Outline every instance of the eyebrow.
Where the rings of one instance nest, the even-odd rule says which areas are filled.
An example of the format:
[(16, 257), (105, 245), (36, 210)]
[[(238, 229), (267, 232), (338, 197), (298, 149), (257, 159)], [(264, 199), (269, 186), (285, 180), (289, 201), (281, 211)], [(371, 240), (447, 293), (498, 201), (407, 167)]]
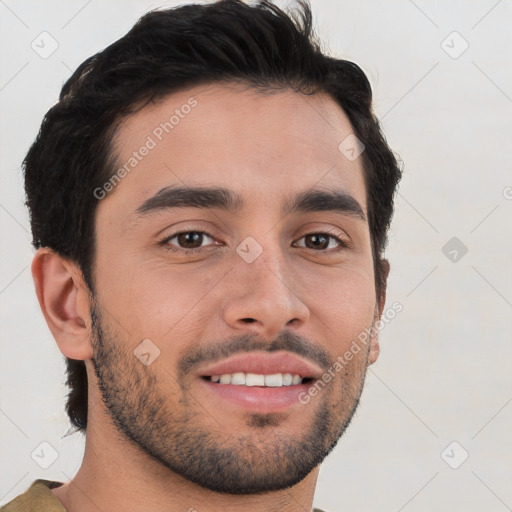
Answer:
[[(139, 216), (144, 216), (158, 211), (176, 208), (196, 208), (209, 209), (216, 208), (225, 210), (234, 214), (239, 213), (243, 209), (244, 201), (241, 196), (226, 188), (220, 187), (205, 187), (173, 186), (161, 189), (154, 195), (143, 202), (137, 209), (135, 213)], [(360, 204), (352, 195), (340, 190), (324, 190), (314, 189), (304, 191), (287, 201), (284, 206), (282, 212), (284, 216), (294, 213), (303, 212), (334, 212), (358, 218), (366, 222), (366, 217)]]

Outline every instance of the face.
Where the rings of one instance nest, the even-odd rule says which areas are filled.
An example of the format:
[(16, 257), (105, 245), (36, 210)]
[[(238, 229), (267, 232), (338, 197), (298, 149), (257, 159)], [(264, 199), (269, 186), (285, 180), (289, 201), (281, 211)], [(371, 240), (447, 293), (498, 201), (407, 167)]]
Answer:
[(122, 178), (98, 206), (96, 220), (95, 302), (90, 306), (93, 323), (94, 375), (109, 416), (122, 435), (163, 466), (204, 487), (233, 494), (260, 492), (285, 488), (300, 481), (324, 459), (346, 428), (357, 406), (367, 366), (377, 357), (376, 338), (348, 361), (343, 355), (376, 318), (376, 297), (366, 199), (361, 158), (347, 159), (337, 147), (353, 131), (345, 114), (327, 95), (306, 96), (290, 91), (264, 94), (235, 85), (211, 85), (174, 94), (124, 120), (113, 142)]

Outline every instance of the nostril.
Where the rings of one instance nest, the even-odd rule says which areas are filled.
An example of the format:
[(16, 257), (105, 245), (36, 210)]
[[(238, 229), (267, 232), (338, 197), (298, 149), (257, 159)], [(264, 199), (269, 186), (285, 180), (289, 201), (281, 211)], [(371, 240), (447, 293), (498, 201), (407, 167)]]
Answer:
[(255, 322), (255, 319), (251, 318), (245, 318), (241, 320), (248, 323), (252, 323)]

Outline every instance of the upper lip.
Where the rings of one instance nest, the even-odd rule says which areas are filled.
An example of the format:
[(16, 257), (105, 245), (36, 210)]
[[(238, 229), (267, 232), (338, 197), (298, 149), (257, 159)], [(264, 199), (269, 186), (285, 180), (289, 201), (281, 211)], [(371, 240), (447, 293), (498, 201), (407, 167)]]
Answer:
[(289, 352), (282, 351), (270, 353), (259, 351), (255, 351), (232, 356), (226, 359), (212, 363), (206, 366), (199, 371), (199, 376), (207, 376), (240, 373), (238, 372), (268, 375), (280, 373), (285, 373), (296, 374), (303, 378), (311, 378), (318, 379), (323, 372), (321, 368), (315, 364)]

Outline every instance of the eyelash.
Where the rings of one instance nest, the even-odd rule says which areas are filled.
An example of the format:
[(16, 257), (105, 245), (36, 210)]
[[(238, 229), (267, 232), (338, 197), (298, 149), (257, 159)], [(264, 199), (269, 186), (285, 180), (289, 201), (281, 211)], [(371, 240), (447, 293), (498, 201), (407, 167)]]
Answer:
[[(202, 252), (208, 250), (212, 246), (206, 247), (194, 248), (190, 249), (175, 247), (169, 245), (169, 241), (180, 235), (190, 233), (199, 233), (213, 239), (215, 238), (207, 232), (199, 230), (184, 230), (176, 233), (166, 238), (159, 243), (164, 246), (165, 250), (175, 253), (190, 254)], [(336, 252), (349, 247), (348, 243), (327, 230), (327, 231), (310, 232), (303, 235), (298, 240), (311, 235), (327, 235), (328, 238), (333, 239), (338, 243), (339, 247), (335, 250), (318, 250), (302, 247), (318, 253), (329, 253)]]

